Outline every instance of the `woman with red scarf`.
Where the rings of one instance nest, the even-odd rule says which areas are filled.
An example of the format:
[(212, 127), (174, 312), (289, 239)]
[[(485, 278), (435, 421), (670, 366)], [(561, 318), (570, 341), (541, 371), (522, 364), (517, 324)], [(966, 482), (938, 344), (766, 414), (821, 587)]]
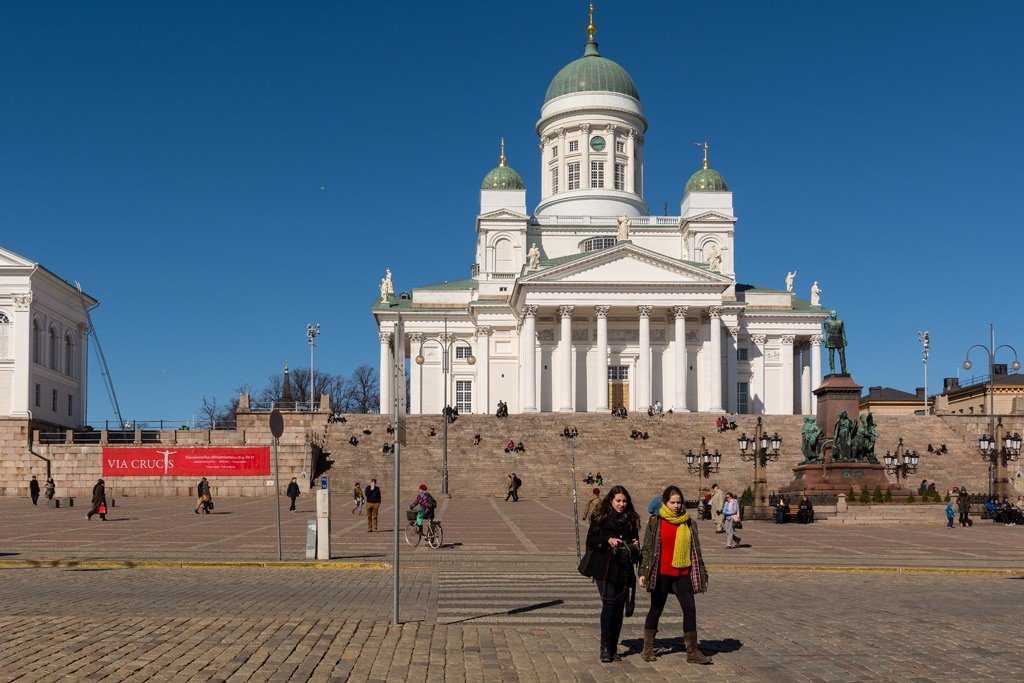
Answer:
[(682, 491), (672, 484), (663, 491), (661, 505), (656, 514), (652, 515), (647, 524), (643, 543), (638, 581), (651, 595), (651, 605), (645, 621), (642, 657), (645, 661), (655, 661), (654, 642), (659, 620), (669, 595), (675, 595), (682, 609), (684, 621), (684, 640), (688, 663), (705, 664), (713, 663), (699, 650), (694, 594), (707, 591), (708, 576), (701, 554), (696, 522), (686, 513)]

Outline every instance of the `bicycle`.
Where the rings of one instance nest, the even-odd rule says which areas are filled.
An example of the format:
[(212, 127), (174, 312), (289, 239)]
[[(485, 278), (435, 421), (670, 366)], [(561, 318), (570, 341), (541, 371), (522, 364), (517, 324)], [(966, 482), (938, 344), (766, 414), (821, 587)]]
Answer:
[(425, 541), (428, 547), (435, 549), (440, 548), (443, 543), (443, 528), (440, 521), (434, 520), (423, 520), (423, 524), (422, 528), (416, 525), (416, 519), (417, 513), (409, 509), (407, 516), (409, 523), (405, 530), (404, 537), (407, 544), (413, 547), (418, 547), (420, 543)]

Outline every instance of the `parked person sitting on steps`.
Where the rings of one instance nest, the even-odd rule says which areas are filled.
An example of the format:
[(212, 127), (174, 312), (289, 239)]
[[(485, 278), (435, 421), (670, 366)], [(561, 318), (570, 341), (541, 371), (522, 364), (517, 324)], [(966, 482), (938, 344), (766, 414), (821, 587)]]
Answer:
[(474, 440), (473, 445), (475, 446), (479, 446), (481, 442), (481, 435), (478, 433), (474, 435)]
[(354, 435), (351, 435), (349, 441), (350, 445), (355, 446), (357, 446), (359, 442), (358, 438)]
[(604, 482), (603, 477), (600, 471), (598, 471), (595, 476), (595, 484), (598, 486), (603, 486)]
[(594, 482), (594, 478), (591, 472), (588, 471), (586, 475), (583, 480), (584, 484), (592, 485)]
[(515, 444), (514, 440), (510, 439), (506, 442), (504, 449), (505, 453), (509, 453), (513, 452), (515, 448)]
[(788, 505), (785, 499), (782, 495), (778, 495), (775, 504), (775, 520), (777, 524), (781, 524), (786, 523), (787, 519), (786, 519), (788, 511)]
[(798, 523), (805, 524), (813, 523), (814, 517), (813, 505), (808, 496), (804, 495), (800, 501), (798, 509)]
[(515, 451), (515, 452), (520, 453), (525, 451), (525, 446), (524, 446), (522, 441), (520, 441), (516, 444)]

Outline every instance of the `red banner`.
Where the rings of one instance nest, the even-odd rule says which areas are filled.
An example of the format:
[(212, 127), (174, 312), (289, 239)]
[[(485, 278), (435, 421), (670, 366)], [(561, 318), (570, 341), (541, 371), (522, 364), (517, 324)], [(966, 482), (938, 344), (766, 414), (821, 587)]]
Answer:
[(102, 471), (104, 477), (125, 476), (203, 476), (212, 477), (265, 476), (270, 474), (270, 447), (176, 447), (170, 446), (165, 448), (118, 448), (104, 447), (102, 457)]

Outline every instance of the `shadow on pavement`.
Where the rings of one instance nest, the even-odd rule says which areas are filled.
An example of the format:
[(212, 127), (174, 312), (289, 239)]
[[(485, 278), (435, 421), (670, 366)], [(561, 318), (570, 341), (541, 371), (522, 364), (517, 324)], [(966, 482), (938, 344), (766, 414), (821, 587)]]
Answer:
[(69, 572), (91, 572), (114, 571), (118, 571), (124, 568), (67, 568), (62, 571)]
[(476, 615), (453, 621), (443, 622), (447, 625), (457, 624), (481, 618), (521, 614), (564, 604), (564, 600), (559, 599), (549, 601), (503, 611), (494, 612)]
[(452, 549), (460, 547), (464, 544), (460, 542), (455, 542), (453, 543), (446, 543), (441, 545), (438, 549)]

